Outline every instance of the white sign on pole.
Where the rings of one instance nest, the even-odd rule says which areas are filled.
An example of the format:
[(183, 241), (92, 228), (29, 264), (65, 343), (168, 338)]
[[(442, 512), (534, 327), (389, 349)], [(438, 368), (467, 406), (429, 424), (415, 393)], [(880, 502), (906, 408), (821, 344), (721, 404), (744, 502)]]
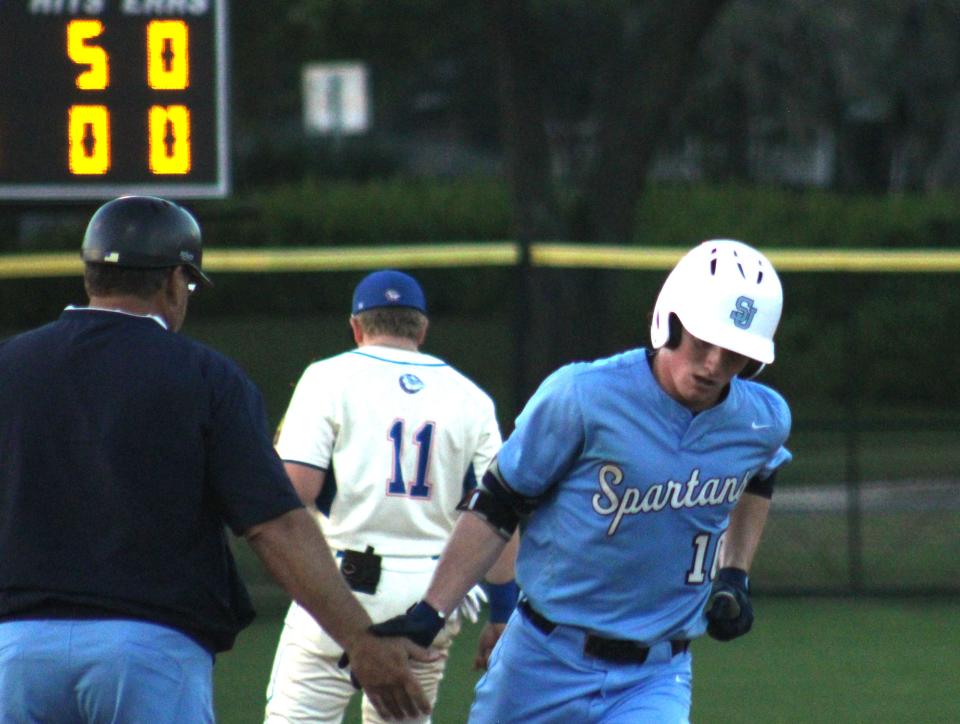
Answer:
[(366, 65), (358, 62), (339, 62), (335, 63), (314, 63), (303, 66), (304, 127), (307, 132), (330, 135), (359, 134), (368, 131), (370, 123), (368, 73)]

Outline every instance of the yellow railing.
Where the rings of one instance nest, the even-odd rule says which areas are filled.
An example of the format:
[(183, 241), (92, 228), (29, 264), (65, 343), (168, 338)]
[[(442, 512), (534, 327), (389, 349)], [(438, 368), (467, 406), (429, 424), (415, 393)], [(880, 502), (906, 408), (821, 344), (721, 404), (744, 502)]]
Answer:
[[(464, 242), (443, 244), (412, 244), (365, 247), (243, 249), (210, 249), (205, 254), (204, 269), (213, 272), (252, 273), (362, 270), (384, 267), (425, 268), (429, 267), (516, 266), (521, 260), (521, 248), (516, 242)], [(771, 249), (766, 252), (779, 271), (931, 273), (960, 271), (960, 250), (910, 249)], [(551, 267), (649, 270), (670, 269), (687, 249), (679, 247), (636, 247), (567, 243), (539, 242), (530, 245), (530, 263), (535, 266)], [(76, 251), (0, 255), (0, 278), (36, 278), (80, 275), (83, 266)]]

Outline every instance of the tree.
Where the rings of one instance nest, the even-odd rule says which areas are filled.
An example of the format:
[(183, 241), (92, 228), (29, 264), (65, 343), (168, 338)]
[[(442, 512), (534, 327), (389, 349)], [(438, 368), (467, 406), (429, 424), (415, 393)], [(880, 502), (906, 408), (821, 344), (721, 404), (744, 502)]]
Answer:
[[(236, 55), (234, 124), (249, 147), (269, 146), (299, 124), (299, 69), (307, 61), (353, 59), (368, 62), (373, 80), (375, 133), (392, 148), (410, 148), (412, 138), (424, 138), (426, 122), (464, 144), (483, 144), (489, 158), (502, 154), (513, 197), (516, 236), (524, 242), (560, 240), (630, 243), (639, 238), (635, 212), (657, 155), (683, 144), (700, 149), (703, 179), (784, 182), (764, 168), (763, 149), (804, 149), (820, 138), (833, 142), (835, 187), (850, 190), (906, 190), (955, 182), (960, 139), (960, 44), (954, 0), (463, 0), (454, 4), (435, 0), (286, 0), (264, 14), (256, 4), (237, 3), (233, 13)], [(616, 351), (624, 341), (611, 338), (602, 322), (610, 315), (611, 288), (624, 277), (599, 271), (534, 269), (523, 271), (526, 294), (517, 307), (530, 337), (520, 341), (527, 364), (517, 384), (522, 396), (559, 362)], [(637, 299), (633, 314), (639, 342), (652, 299)], [(287, 164), (273, 164), (279, 174), (310, 165), (296, 147)]]
[[(701, 42), (727, 0), (608, 0), (588, 4), (562, 0), (489, 0), (486, 4), (491, 42), (497, 61), (501, 111), (508, 172), (513, 192), (518, 237), (525, 243), (540, 240), (570, 240), (624, 243), (634, 240), (637, 207), (651, 161), (691, 79)], [(525, 268), (527, 296), (520, 306), (530, 310), (520, 356), (528, 365), (517, 382), (521, 398), (555, 363), (612, 352), (614, 343), (604, 331), (603, 320), (607, 312), (604, 272)], [(553, 142), (579, 126), (588, 126), (581, 164), (571, 164), (562, 189), (558, 187), (553, 170)], [(572, 197), (572, 211), (562, 213), (561, 193)], [(570, 57), (577, 57), (576, 71), (562, 77)]]

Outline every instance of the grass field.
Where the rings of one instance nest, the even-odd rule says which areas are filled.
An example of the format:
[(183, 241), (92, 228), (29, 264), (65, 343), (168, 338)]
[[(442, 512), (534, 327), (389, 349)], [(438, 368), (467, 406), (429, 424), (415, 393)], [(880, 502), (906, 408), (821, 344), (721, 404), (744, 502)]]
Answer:
[[(960, 722), (960, 599), (794, 598), (760, 597), (756, 629), (745, 639), (724, 645), (705, 639), (695, 644), (694, 722), (721, 723), (853, 722), (904, 723)], [(759, 592), (795, 588), (851, 590), (850, 560), (859, 559), (864, 587), (914, 589), (957, 587), (956, 562), (960, 556), (960, 511), (955, 504), (936, 509), (906, 507), (866, 512), (857, 522), (857, 536), (851, 536), (851, 518), (840, 510), (801, 513), (780, 510), (777, 498), (753, 571)], [(849, 458), (850, 438), (835, 420), (821, 431), (816, 421), (799, 414), (789, 445), (797, 457), (778, 481), (780, 487), (833, 485), (843, 480), (853, 467), (863, 481), (955, 480), (960, 464), (959, 426), (938, 424), (909, 429), (897, 415), (890, 416), (890, 429), (874, 428), (856, 435), (857, 455)], [(192, 319), (185, 331), (236, 358), (262, 387), (274, 422), (287, 403), (291, 389), (308, 360), (349, 347), (344, 315), (307, 318)], [(235, 650), (219, 658), (215, 673), (217, 714), (221, 724), (251, 724), (261, 721), (264, 691), (281, 622), (280, 608), (260, 605), (263, 615), (239, 639)], [(429, 350), (452, 360), (495, 395), (502, 415), (511, 409), (512, 371), (509, 348), (492, 343), (505, 329), (495, 320), (472, 320), (470, 340), (485, 340), (483, 354), (462, 347), (462, 337), (445, 332), (463, 320), (438, 325)], [(437, 724), (464, 722), (478, 674), (470, 669), (477, 628), (467, 628), (455, 646), (434, 719)], [(259, 564), (251, 565), (249, 549), (241, 543), (236, 552), (246, 579), (263, 587), (266, 576)], [(357, 722), (355, 706), (346, 721)]]
[[(960, 601), (951, 599), (760, 598), (756, 601), (757, 621), (754, 630), (744, 639), (724, 644), (705, 638), (694, 643), (694, 700), (692, 721), (710, 724), (765, 723), (832, 723), (916, 724), (960, 722), (960, 630)], [(242, 634), (235, 649), (219, 658), (215, 671), (215, 700), (219, 724), (253, 724), (261, 721), (264, 691), (281, 620), (274, 610)], [(465, 722), (478, 674), (470, 669), (478, 626), (468, 627), (455, 644), (434, 717), (436, 724)], [(357, 709), (353, 706), (344, 722), (358, 722)]]

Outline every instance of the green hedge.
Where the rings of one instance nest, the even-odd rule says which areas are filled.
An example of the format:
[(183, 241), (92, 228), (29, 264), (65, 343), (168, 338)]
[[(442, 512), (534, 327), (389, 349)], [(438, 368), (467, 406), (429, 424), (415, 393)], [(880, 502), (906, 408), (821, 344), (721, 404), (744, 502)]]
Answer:
[[(186, 202), (199, 216), (209, 247), (318, 246), (384, 244), (410, 242), (500, 240), (512, 238), (510, 193), (504, 181), (494, 177), (435, 180), (398, 178), (360, 183), (305, 181), (262, 189), (223, 200)], [(704, 238), (733, 237), (764, 247), (960, 247), (960, 197), (953, 193), (879, 196), (736, 186), (662, 185), (650, 185), (639, 204), (637, 230), (630, 242), (645, 245), (691, 245)], [(18, 239), (18, 222), (28, 210), (35, 218), (43, 208), (0, 207), (0, 250), (71, 249), (79, 243), (85, 221), (96, 205), (87, 202), (61, 207), (48, 206), (52, 220), (24, 239)]]
[[(347, 245), (428, 241), (499, 240), (512, 238), (510, 193), (503, 181), (489, 177), (442, 180), (386, 180), (356, 184), (310, 181), (276, 187), (229, 200), (195, 204), (212, 244), (219, 246), (276, 246)], [(764, 247), (960, 247), (960, 198), (955, 194), (877, 196), (736, 186), (655, 185), (648, 188), (638, 208), (637, 232), (631, 242), (644, 245), (691, 245), (704, 238), (733, 237)]]
[(735, 186), (710, 187), (665, 185), (651, 187), (640, 204), (637, 241), (646, 244), (687, 245), (700, 239), (732, 237), (763, 247), (864, 247), (881, 248), (904, 247), (960, 247), (960, 197), (953, 193), (884, 196), (841, 194), (816, 190), (796, 191)]
[(205, 217), (208, 210), (212, 218), (211, 241), (217, 245), (255, 247), (358, 245), (386, 243), (505, 239), (510, 235), (509, 195), (506, 186), (498, 180), (465, 178), (437, 181), (397, 179), (356, 184), (307, 180), (300, 183), (280, 186), (223, 202), (210, 202), (197, 205), (198, 216)]

